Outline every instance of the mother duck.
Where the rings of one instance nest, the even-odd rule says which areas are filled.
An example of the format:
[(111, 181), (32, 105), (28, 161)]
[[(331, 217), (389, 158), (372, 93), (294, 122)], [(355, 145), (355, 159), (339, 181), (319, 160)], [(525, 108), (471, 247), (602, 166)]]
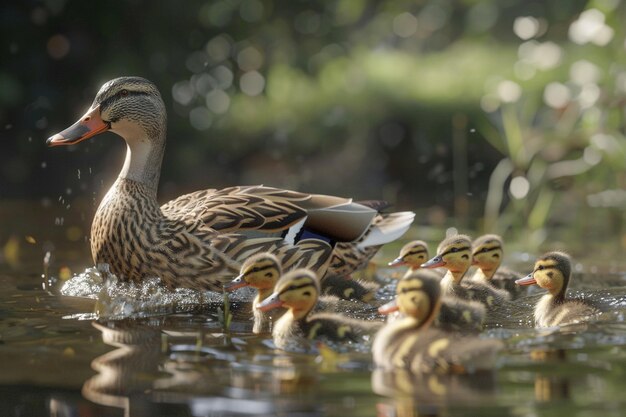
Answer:
[(119, 176), (98, 207), (91, 227), (91, 251), (96, 264), (108, 264), (111, 272), (124, 279), (137, 281), (150, 276), (159, 276), (169, 287), (186, 287), (204, 290), (217, 290), (237, 273), (243, 261), (252, 254), (271, 251), (280, 258), (285, 268), (306, 267), (315, 270), (320, 277), (327, 271), (332, 256), (346, 256), (345, 243), (341, 253), (333, 252), (336, 243), (344, 242), (358, 251), (394, 240), (403, 234), (411, 224), (414, 214), (409, 212), (395, 213), (389, 217), (378, 213), (379, 202), (357, 203), (345, 198), (302, 193), (262, 186), (240, 186), (217, 190), (203, 190), (181, 196), (160, 207), (157, 202), (157, 190), (166, 139), (166, 110), (159, 91), (153, 83), (140, 77), (120, 77), (105, 83), (98, 92), (91, 107), (75, 124), (47, 139), (48, 146), (72, 145), (107, 131), (115, 132), (126, 141), (127, 149), (125, 161)]

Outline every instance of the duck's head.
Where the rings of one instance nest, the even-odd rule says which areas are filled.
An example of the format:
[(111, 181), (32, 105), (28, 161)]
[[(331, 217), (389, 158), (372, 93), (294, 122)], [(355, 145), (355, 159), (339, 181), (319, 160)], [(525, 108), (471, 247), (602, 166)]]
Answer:
[(272, 290), (282, 273), (281, 265), (277, 257), (270, 253), (260, 253), (248, 258), (242, 265), (239, 275), (229, 283), (224, 286), (225, 291), (232, 291), (239, 288), (250, 286), (259, 290)]
[(417, 270), (400, 280), (396, 288), (396, 298), (395, 300), (380, 307), (378, 311), (382, 314), (388, 314), (397, 310), (406, 315), (416, 318), (421, 324), (430, 323), (438, 312), (440, 305), (441, 286), (439, 277), (434, 272), (426, 270)]
[(429, 258), (428, 253), (428, 246), (424, 241), (418, 240), (417, 240), (406, 243), (401, 249), (398, 257), (387, 264), (390, 266), (396, 266), (407, 265), (412, 269), (417, 269)]
[(571, 273), (571, 258), (565, 253), (556, 251), (547, 253), (536, 260), (533, 271), (525, 277), (516, 281), (517, 285), (530, 285), (537, 284), (542, 288), (547, 289), (550, 293), (558, 298), (563, 298), (568, 285)]
[(424, 268), (431, 268), (444, 267), (454, 274), (459, 274), (461, 278), (464, 273), (468, 270), (472, 262), (472, 250), (471, 239), (465, 235), (454, 235), (443, 240), (438, 247), (437, 251), (437, 255), (425, 263), (421, 265)]
[(107, 82), (101, 87), (88, 111), (74, 124), (61, 132), (50, 137), (47, 141), (48, 146), (70, 145), (75, 144), (106, 131), (111, 131), (123, 137), (129, 144), (134, 141), (162, 141), (166, 123), (166, 115), (165, 106), (158, 90), (152, 82), (140, 77), (120, 77)]
[(307, 269), (300, 268), (289, 272), (281, 277), (277, 282), (273, 293), (256, 307), (262, 311), (268, 311), (280, 307), (285, 307), (291, 310), (295, 319), (303, 318), (313, 307), (316, 303), (320, 292), (319, 282), (315, 273)]
[(503, 242), (500, 236), (493, 234), (487, 234), (475, 239), (472, 244), (473, 250), (473, 264), (479, 267), (487, 277), (491, 278), (501, 264), (503, 256)]

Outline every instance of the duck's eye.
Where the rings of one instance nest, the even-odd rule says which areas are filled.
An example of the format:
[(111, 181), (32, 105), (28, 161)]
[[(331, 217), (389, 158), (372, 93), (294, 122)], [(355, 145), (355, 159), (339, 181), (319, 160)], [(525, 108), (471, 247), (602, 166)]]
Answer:
[(451, 253), (455, 253), (459, 251), (459, 248), (454, 247), (450, 249), (450, 251)]
[(119, 95), (123, 97), (128, 96), (129, 93), (128, 90), (124, 89), (119, 92)]
[(539, 265), (537, 268), (537, 270), (543, 270), (544, 268), (544, 266), (543, 265)]

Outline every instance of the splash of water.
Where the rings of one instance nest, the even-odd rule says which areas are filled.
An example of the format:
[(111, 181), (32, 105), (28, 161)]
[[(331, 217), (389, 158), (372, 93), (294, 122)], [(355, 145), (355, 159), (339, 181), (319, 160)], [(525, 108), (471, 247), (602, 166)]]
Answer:
[[(163, 314), (187, 312), (216, 312), (218, 307), (223, 305), (223, 297), (221, 293), (206, 291), (206, 292), (185, 288), (170, 289), (164, 286), (158, 277), (148, 278), (139, 282), (129, 282), (121, 280), (108, 270), (108, 265), (100, 265), (95, 268), (89, 268), (66, 281), (60, 290), (61, 295), (72, 297), (81, 297), (95, 300), (95, 311), (96, 317), (110, 319), (137, 318)], [(242, 291), (233, 297), (235, 302), (247, 302), (251, 297), (250, 292)]]

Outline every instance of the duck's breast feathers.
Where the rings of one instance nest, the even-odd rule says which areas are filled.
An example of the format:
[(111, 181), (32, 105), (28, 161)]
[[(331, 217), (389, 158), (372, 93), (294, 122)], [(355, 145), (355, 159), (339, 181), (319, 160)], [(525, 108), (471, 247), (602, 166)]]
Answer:
[(557, 302), (552, 295), (548, 294), (539, 300), (535, 308), (534, 314), (536, 327), (549, 327), (583, 322), (598, 314), (600, 310), (584, 300), (576, 299), (570, 299), (563, 302)]
[(310, 231), (331, 237), (337, 241), (353, 241), (362, 236), (372, 222), (377, 213), (376, 209), (353, 202), (349, 199), (331, 196), (303, 193), (262, 186), (238, 186), (218, 190), (204, 190), (182, 196), (164, 205), (161, 209), (165, 215), (176, 218), (192, 217), (201, 219), (206, 225), (223, 233), (244, 230), (259, 230), (267, 232), (281, 232), (306, 219), (305, 226)]

